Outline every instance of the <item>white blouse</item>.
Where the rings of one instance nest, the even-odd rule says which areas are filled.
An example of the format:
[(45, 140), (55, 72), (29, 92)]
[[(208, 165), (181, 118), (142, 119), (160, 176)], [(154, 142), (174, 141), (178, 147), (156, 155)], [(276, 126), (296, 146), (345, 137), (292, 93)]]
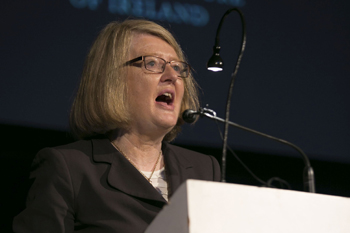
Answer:
[[(155, 170), (151, 178), (151, 183), (154, 187), (163, 197), (167, 202), (168, 200), (168, 186), (166, 180), (165, 169), (164, 167), (156, 172)], [(151, 172), (147, 172), (143, 171), (141, 172), (147, 177), (151, 176)]]

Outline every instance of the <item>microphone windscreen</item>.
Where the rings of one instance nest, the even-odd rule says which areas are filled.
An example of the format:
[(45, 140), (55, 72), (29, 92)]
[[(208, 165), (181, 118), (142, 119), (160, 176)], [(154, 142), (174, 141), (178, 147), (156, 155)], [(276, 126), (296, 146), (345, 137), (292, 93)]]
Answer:
[(189, 109), (188, 109), (184, 111), (182, 115), (182, 119), (186, 122), (189, 123), (193, 123), (197, 118), (197, 112), (193, 110)]

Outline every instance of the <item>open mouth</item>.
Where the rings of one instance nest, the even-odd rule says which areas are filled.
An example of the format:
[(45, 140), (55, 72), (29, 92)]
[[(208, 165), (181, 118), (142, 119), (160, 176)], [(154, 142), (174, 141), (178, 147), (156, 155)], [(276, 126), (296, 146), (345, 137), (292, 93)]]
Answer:
[(173, 102), (173, 94), (168, 92), (166, 92), (160, 95), (156, 98), (156, 102), (162, 102), (168, 104), (166, 105), (171, 105)]

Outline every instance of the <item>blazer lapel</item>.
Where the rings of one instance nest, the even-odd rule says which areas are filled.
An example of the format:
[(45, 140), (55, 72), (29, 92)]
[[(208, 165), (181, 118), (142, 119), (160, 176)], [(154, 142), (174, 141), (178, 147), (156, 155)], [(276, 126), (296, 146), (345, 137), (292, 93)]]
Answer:
[(93, 151), (93, 160), (96, 162), (110, 163), (111, 165), (108, 175), (107, 181), (110, 186), (123, 192), (136, 197), (158, 201), (167, 203), (157, 191), (133, 165), (118, 151), (113, 147), (108, 139), (92, 139)]
[(163, 155), (164, 153), (164, 158), (166, 174), (168, 185), (168, 192), (169, 198), (173, 195), (174, 191), (185, 181), (189, 178), (188, 172), (193, 168), (193, 166), (186, 158), (183, 154), (175, 152), (168, 143), (163, 143), (162, 147)]

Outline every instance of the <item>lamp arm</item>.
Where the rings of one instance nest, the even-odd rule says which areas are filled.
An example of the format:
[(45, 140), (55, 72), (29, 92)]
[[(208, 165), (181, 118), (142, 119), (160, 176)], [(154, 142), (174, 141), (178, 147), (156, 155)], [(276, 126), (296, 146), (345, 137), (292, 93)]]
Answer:
[(223, 22), (227, 15), (234, 11), (238, 12), (239, 15), (241, 19), (242, 27), (242, 40), (240, 52), (233, 72), (231, 75), (231, 81), (227, 98), (226, 110), (225, 119), (224, 136), (223, 140), (222, 159), (222, 168), (221, 181), (225, 183), (226, 169), (226, 153), (227, 143), (229, 124), (229, 118), (231, 99), (235, 78), (238, 71), (243, 54), (245, 49), (246, 43), (246, 26), (243, 14), (238, 8), (232, 8), (228, 10), (227, 10), (221, 19), (221, 20), (217, 29), (215, 44), (216, 47), (219, 46), (219, 36)]

